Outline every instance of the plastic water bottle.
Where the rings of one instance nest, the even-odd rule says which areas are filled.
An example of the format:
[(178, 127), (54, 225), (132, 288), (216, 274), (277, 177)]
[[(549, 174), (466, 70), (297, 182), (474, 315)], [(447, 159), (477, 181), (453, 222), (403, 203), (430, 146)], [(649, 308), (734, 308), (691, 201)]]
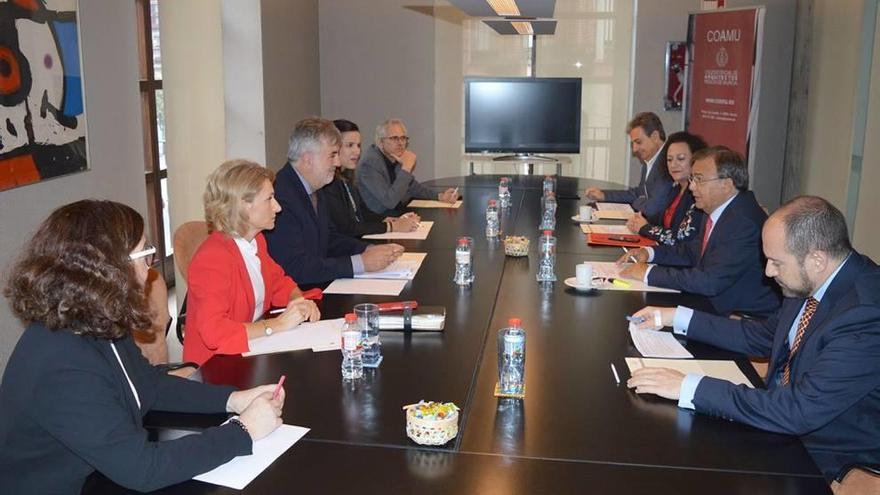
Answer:
[(341, 368), (342, 376), (344, 380), (355, 380), (363, 377), (363, 367), (361, 339), (361, 334), (358, 328), (357, 317), (354, 313), (349, 313), (345, 315), (345, 322), (342, 331), (342, 350), (343, 358)]
[(549, 282), (556, 281), (555, 268), (556, 240), (551, 230), (544, 230), (542, 235), (539, 239), (539, 248), (540, 258), (536, 277), (538, 282)]
[(500, 207), (503, 208), (507, 208), (511, 206), (511, 196), (509, 188), (510, 178), (508, 177), (502, 177), (499, 182), (498, 191)]
[(542, 230), (555, 230), (556, 220), (557, 203), (554, 192), (549, 192), (544, 199), (541, 224), (539, 227)]
[(554, 178), (550, 175), (545, 175), (542, 185), (543, 192), (543, 196), (547, 196), (551, 192), (555, 193), (555, 182)]
[(469, 285), (473, 282), (474, 278), (471, 247), (469, 238), (465, 237), (460, 237), (455, 252), (455, 269), (454, 282), (461, 286), (465, 286)]
[(519, 318), (509, 318), (508, 327), (499, 330), (498, 337), (498, 359), (499, 389), (501, 393), (512, 395), (523, 395), (524, 391), (525, 379), (526, 336)]
[(497, 205), (496, 200), (490, 198), (486, 211), (486, 237), (491, 238), (497, 238), (500, 234), (500, 230), (499, 211)]

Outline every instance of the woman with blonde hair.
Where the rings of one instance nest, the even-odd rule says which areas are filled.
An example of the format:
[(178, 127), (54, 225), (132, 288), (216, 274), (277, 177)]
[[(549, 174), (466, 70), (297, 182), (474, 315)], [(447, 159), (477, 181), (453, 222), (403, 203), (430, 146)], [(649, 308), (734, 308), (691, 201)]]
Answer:
[[(204, 196), (205, 217), (211, 233), (194, 255), (188, 270), (188, 313), (183, 358), (201, 365), (215, 354), (240, 354), (249, 350), (248, 340), (295, 328), (301, 322), (319, 320), (320, 314), (314, 302), (304, 299), (296, 284), (269, 255), (262, 231), (274, 228), (275, 216), (282, 209), (275, 199), (273, 185), (274, 172), (247, 160), (233, 160), (224, 163), (209, 176)], [(286, 308), (275, 318), (260, 319), (273, 306)]]

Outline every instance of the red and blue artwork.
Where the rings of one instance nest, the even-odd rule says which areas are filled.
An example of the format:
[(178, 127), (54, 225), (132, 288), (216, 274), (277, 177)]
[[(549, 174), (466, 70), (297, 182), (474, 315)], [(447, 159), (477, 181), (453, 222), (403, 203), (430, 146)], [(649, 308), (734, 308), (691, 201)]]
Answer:
[(87, 169), (86, 136), (80, 57), (75, 0), (0, 0), (0, 191)]

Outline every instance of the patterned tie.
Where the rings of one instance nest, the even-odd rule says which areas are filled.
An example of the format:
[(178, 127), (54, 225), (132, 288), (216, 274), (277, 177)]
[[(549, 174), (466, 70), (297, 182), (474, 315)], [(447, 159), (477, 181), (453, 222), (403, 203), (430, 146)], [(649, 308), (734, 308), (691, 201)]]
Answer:
[(808, 326), (811, 319), (818, 305), (818, 301), (810, 296), (807, 300), (806, 306), (799, 322), (793, 344), (791, 346), (789, 355), (787, 361), (783, 370), (783, 374), (780, 382), (783, 387), (789, 385), (790, 379), (790, 366), (793, 358), (800, 346), (805, 330)]
[(702, 243), (701, 250), (701, 258), (704, 253), (706, 249), (710, 234), (713, 224), (713, 222), (710, 216), (707, 216), (707, 219), (704, 228)]

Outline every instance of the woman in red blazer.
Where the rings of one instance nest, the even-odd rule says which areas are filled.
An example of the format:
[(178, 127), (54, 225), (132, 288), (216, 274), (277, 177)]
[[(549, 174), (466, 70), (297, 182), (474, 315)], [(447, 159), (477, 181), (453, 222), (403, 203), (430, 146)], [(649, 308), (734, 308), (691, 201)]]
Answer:
[[(233, 160), (225, 163), (209, 176), (204, 198), (206, 220), (212, 232), (195, 254), (188, 269), (188, 313), (183, 358), (201, 365), (215, 354), (240, 354), (249, 350), (248, 339), (271, 335), (275, 332), (288, 330), (307, 320), (316, 322), (321, 316), (315, 304), (303, 298), (296, 284), (269, 255), (262, 231), (274, 228), (275, 216), (281, 209), (274, 197), (273, 172), (255, 163), (243, 160)], [(259, 319), (272, 306), (287, 308), (275, 318)]]

